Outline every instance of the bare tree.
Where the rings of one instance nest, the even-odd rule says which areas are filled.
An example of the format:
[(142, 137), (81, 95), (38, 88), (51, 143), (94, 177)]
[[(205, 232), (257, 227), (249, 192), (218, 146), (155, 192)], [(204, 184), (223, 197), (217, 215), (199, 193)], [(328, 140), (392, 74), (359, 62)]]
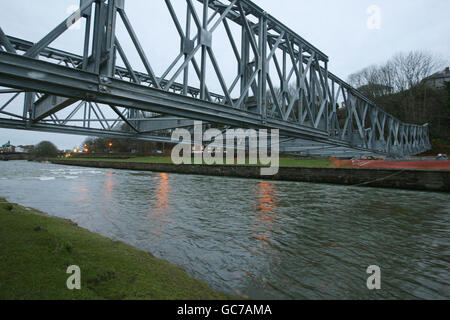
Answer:
[(372, 98), (389, 93), (396, 92), (401, 92), (412, 88), (420, 84), (423, 79), (431, 75), (444, 67), (445, 62), (442, 58), (430, 53), (422, 51), (412, 51), (408, 53), (399, 53), (384, 64), (380, 66), (374, 65), (366, 68), (349, 76), (348, 80), (350, 84), (358, 88), (362, 88), (363, 93), (367, 94)]
[(394, 89), (395, 88), (396, 70), (394, 63), (392, 61), (388, 61), (387, 63), (379, 68), (380, 79), (380, 83), (386, 86)]
[(425, 78), (431, 75), (444, 67), (444, 61), (440, 58), (430, 53), (419, 51), (413, 51), (406, 54), (404, 53), (400, 53), (396, 55), (391, 59), (391, 63), (393, 63), (398, 73), (397, 78), (398, 83), (397, 85), (399, 90), (404, 90), (409, 89), (417, 85)]
[(363, 69), (360, 71), (349, 76), (348, 82), (352, 85), (358, 88), (372, 83), (378, 83), (379, 79), (379, 67), (375, 65), (373, 65)]
[(391, 64), (387, 64), (384, 66), (378, 67), (380, 66), (373, 65), (364, 69), (359, 72), (352, 74), (349, 78), (349, 83), (360, 90), (363, 94), (372, 99), (382, 96), (393, 92), (392, 82), (391, 77), (392, 79)]

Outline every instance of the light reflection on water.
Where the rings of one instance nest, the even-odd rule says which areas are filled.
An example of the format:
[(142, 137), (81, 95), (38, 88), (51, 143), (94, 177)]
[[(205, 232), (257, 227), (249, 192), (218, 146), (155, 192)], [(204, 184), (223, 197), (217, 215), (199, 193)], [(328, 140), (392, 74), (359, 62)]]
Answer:
[(172, 221), (170, 218), (171, 214), (170, 199), (170, 191), (171, 193), (169, 178), (168, 174), (164, 173), (158, 173), (156, 177), (152, 178), (157, 181), (156, 194), (156, 202), (154, 199), (150, 199), (149, 208), (149, 218), (151, 229), (150, 234), (158, 239), (154, 242), (155, 246), (158, 246), (158, 244), (166, 235), (165, 229)]
[(271, 182), (264, 182), (262, 181), (256, 184), (255, 189), (256, 191), (255, 198), (258, 199), (258, 204), (255, 208), (255, 214), (257, 219), (254, 224), (254, 237), (260, 242), (257, 246), (258, 251), (256, 254), (262, 253), (263, 254), (271, 254), (273, 230), (274, 224), (277, 218), (277, 202), (276, 185)]
[[(261, 299), (449, 298), (449, 279), (450, 255), (448, 235), (450, 230), (450, 195), (441, 193), (430, 193), (284, 182), (249, 180), (227, 178), (80, 168), (12, 161), (0, 163), (0, 195), (11, 201), (36, 208), (53, 215), (71, 219), (81, 226), (116, 240), (122, 240), (182, 267), (190, 274), (209, 283), (213, 288), (232, 294)], [(366, 289), (366, 268), (374, 263), (382, 268), (382, 291), (372, 292)]]

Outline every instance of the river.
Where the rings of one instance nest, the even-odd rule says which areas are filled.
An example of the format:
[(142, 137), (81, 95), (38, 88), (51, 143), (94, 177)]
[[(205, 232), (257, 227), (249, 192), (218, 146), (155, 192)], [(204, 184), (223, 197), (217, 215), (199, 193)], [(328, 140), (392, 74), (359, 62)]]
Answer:
[[(450, 198), (450, 194), (287, 182), (278, 182), (215, 177), (72, 167), (19, 161), (0, 162), (0, 196), (12, 202), (35, 208), (54, 216), (70, 219), (83, 227), (115, 240), (120, 240), (180, 266), (193, 276), (206, 282), (213, 288), (231, 295), (256, 299), (450, 299), (450, 277)], [(366, 271), (371, 264), (381, 268), (381, 290), (368, 290), (366, 283), (369, 276)]]

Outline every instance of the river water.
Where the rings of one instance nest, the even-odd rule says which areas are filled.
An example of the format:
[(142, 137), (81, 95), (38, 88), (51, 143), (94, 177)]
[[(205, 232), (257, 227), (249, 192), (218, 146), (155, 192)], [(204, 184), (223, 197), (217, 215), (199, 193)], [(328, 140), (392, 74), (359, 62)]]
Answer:
[[(206, 282), (213, 288), (231, 295), (259, 299), (450, 299), (450, 194), (286, 182), (274, 182), (228, 178), (71, 167), (18, 161), (0, 162), (0, 197), (22, 205), (35, 208), (52, 215), (73, 220), (81, 226), (115, 240), (121, 240), (182, 267), (191, 275)], [(367, 290), (367, 267), (377, 265), (381, 270), (381, 290)]]

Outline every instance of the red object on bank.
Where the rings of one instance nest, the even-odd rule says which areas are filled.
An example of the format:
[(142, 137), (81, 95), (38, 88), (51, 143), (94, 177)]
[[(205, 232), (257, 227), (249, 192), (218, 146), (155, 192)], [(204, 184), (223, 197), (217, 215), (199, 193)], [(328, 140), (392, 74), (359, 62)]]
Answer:
[(335, 167), (340, 168), (357, 168), (380, 169), (415, 169), (438, 170), (450, 170), (450, 161), (425, 160), (417, 161), (412, 160), (410, 161), (400, 161), (378, 160), (347, 160), (333, 159)]

